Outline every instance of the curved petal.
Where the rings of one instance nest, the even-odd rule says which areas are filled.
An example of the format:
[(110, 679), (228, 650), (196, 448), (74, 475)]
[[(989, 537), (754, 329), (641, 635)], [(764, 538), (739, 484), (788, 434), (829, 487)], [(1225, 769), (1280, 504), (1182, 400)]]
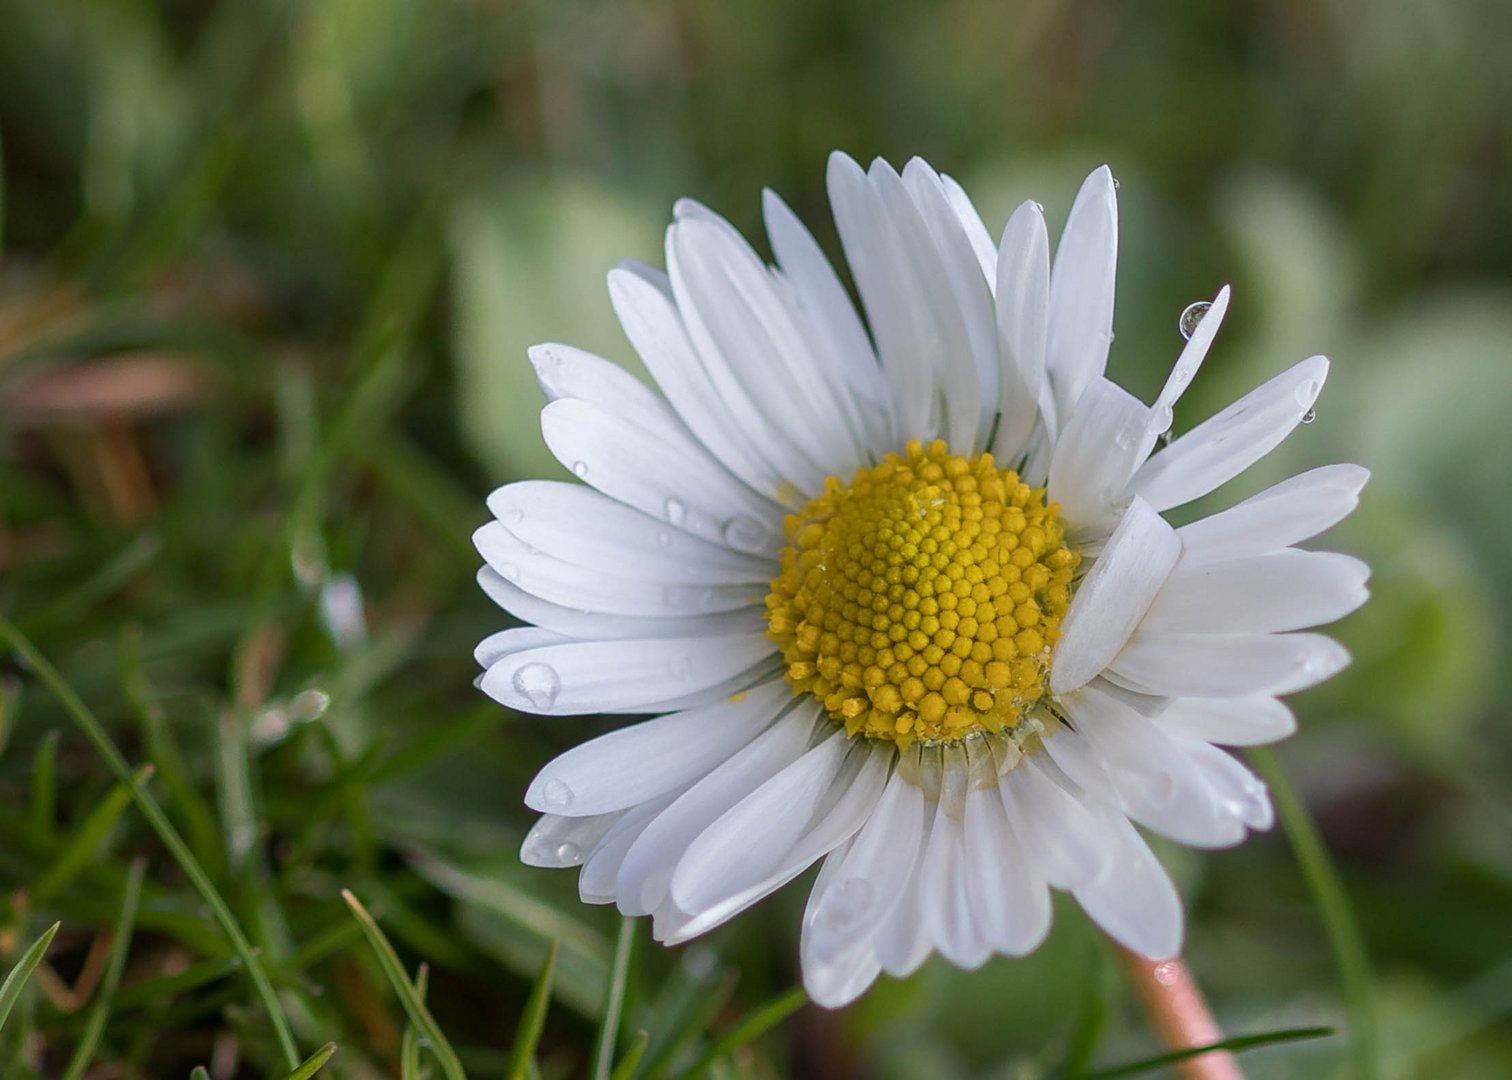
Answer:
[(1050, 689), (1057, 694), (1065, 694), (1089, 682), (1123, 649), (1177, 561), (1181, 545), (1171, 527), (1141, 499), (1135, 498), (1095, 563), (1081, 583), (1066, 615), (1051, 671)]
[(1049, 466), (1048, 489), (1053, 499), (1060, 504), (1067, 527), (1079, 538), (1101, 538), (1117, 518), (1124, 488), (1152, 447), (1158, 434), (1153, 430), (1151, 409), (1116, 385), (1098, 376), (1089, 381), (1055, 443)]
[(1327, 378), (1328, 360), (1315, 355), (1269, 381), (1183, 435), (1145, 462), (1130, 482), (1128, 492), (1142, 496), (1159, 511), (1180, 506), (1210, 492), (1248, 468), (1275, 448), (1297, 425), (1312, 408)]
[(1199, 698), (1174, 698), (1155, 718), (1156, 723), (1166, 731), (1192, 739), (1200, 739), (1221, 745), (1239, 746), (1260, 745), (1276, 741), (1296, 731), (1296, 720), (1291, 710), (1282, 702), (1272, 697), (1261, 696), (1250, 698), (1219, 699)]
[(1245, 697), (1291, 693), (1313, 685), (1334, 675), (1349, 663), (1349, 655), (1335, 640), (1312, 633), (1223, 635), (1139, 632), (1110, 664), (1106, 674), (1118, 684), (1139, 692), (1172, 697)]
[(652, 430), (640, 427), (614, 412), (582, 400), (563, 400), (548, 404), (541, 414), (542, 435), (554, 455), (586, 482), (612, 498), (713, 543), (752, 553), (774, 555), (781, 545), (778, 508), (741, 485), (690, 438), (675, 438), (672, 429)]
[(791, 689), (780, 679), (772, 679), (735, 698), (666, 715), (615, 730), (574, 747), (551, 761), (538, 773), (526, 792), (525, 803), (533, 809), (559, 815), (584, 816), (620, 811), (694, 783), (753, 739), (785, 710), (792, 698)]
[(1047, 370), (1059, 416), (1069, 416), (1087, 383), (1104, 372), (1112, 336), (1117, 248), (1117, 210), (1116, 185), (1108, 166), (1101, 166), (1088, 176), (1077, 195), (1058, 246), (1051, 272), (1047, 334)]
[(1180, 899), (1170, 879), (1145, 842), (1128, 822), (1114, 812), (1099, 814), (1101, 829), (1112, 857), (1099, 879), (1074, 891), (1074, 895), (1085, 911), (1103, 930), (1126, 948), (1152, 959), (1164, 959), (1179, 954), (1183, 934), (1184, 918)]
[(768, 581), (776, 571), (776, 562), (706, 542), (584, 486), (554, 481), (522, 481), (499, 488), (488, 497), (489, 508), (510, 533), (529, 547), (550, 552), (554, 559), (610, 575), (641, 580), (719, 585)]
[(1178, 530), (1188, 557), (1222, 559), (1270, 553), (1310, 538), (1339, 522), (1357, 506), (1359, 494), (1369, 477), (1369, 470), (1355, 464), (1337, 464), (1319, 468), (1291, 477), (1228, 509), (1182, 527)]
[(637, 615), (613, 615), (562, 606), (527, 593), (486, 564), (478, 570), (477, 580), (484, 593), (502, 608), (523, 622), (532, 624), (566, 638), (605, 640), (707, 636), (742, 634), (764, 624), (764, 608), (748, 607), (714, 614), (661, 617), (641, 617)]
[(1370, 573), (1365, 563), (1345, 555), (1287, 549), (1267, 554), (1225, 560), (1179, 561), (1141, 623), (1150, 631), (1218, 634), (1278, 632), (1301, 629), (1334, 621), (1359, 607), (1369, 597), (1365, 585)]
[(772, 643), (760, 632), (741, 636), (560, 643), (525, 649), (493, 662), (480, 683), (484, 692), (506, 706), (543, 715), (571, 715), (645, 712), (672, 708), (674, 702), (715, 700), (774, 652)]
[(1040, 401), (1045, 392), (1046, 344), (1050, 270), (1048, 238), (1041, 205), (1025, 201), (1009, 219), (996, 256), (996, 320), (1002, 367), (1000, 378), (999, 427), (991, 450), (1002, 466), (1012, 466), (1026, 454), (1040, 414)]

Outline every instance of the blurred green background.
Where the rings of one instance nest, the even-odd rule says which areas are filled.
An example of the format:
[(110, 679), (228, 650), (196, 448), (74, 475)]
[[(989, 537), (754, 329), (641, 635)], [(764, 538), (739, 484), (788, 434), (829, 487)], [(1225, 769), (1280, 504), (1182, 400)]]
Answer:
[[(1340, 627), (1354, 668), (1296, 702), (1304, 728), (1277, 753), (1336, 861), (1372, 964), (1368, 981), (1344, 996), (1321, 911), (1281, 829), (1227, 853), (1162, 849), (1191, 908), (1188, 957), (1230, 1033), (1378, 1019), (1365, 1051), (1389, 1078), (1512, 1076), (1512, 677), (1503, 658), (1512, 599), (1512, 61), (1512, 9), (1499, 1), (1278, 0), (1252, 5), (860, 0), (710, 3), (471, 0), (0, 0), (0, 609), (41, 647), (127, 752), (157, 769), (149, 785), (256, 943), (305, 1054), (330, 1039), (341, 1047), (324, 1076), (398, 1075), (405, 1014), (337, 891), (349, 886), (379, 918), (409, 969), (428, 961), (431, 1009), (474, 1075), (501, 1075), (548, 939), (563, 943), (538, 1060), (542, 1077), (583, 1075), (601, 1015), (618, 918), (576, 902), (573, 875), (518, 866), (527, 778), (553, 753), (605, 725), (512, 716), (471, 689), (473, 643), (506, 621), (476, 590), (470, 537), (490, 488), (513, 477), (565, 475), (541, 445), (526, 345), (561, 339), (634, 364), (605, 299), (604, 273), (622, 257), (656, 262), (673, 198), (692, 194), (758, 237), (760, 187), (779, 190), (836, 253), (822, 185), (827, 152), (925, 158), (965, 183), (993, 230), (1028, 196), (1060, 222), (1082, 176), (1106, 160), (1121, 179), (1122, 234), (1113, 375), (1149, 399), (1178, 350), (1180, 310), (1231, 281), (1231, 319), (1176, 421), (1183, 428), (1306, 354), (1335, 359), (1315, 421), (1224, 494), (1230, 499), (1313, 464), (1352, 459), (1375, 471), (1361, 512), (1326, 541), (1372, 562), (1374, 601)], [(265, 1014), (203, 904), (54, 699), (14, 658), (0, 676), (0, 971), (55, 919), (63, 928), (0, 1035), (0, 1075), (60, 1076), (83, 1043), (92, 1077), (261, 1076), (286, 1072)], [(1157, 1052), (1101, 943), (1068, 904), (1040, 953), (964, 975), (937, 963), (835, 1015), (807, 1007), (729, 1052), (712, 1044), (796, 982), (797, 886), (704, 941), (669, 952), (636, 925), (620, 1045), (650, 1033), (638, 1077), (703, 1072), (725, 1076), (1040, 1077)], [(1246, 1054), (1255, 1078), (1354, 1076), (1343, 1034)], [(113, 999), (98, 1007), (115, 927), (137, 858), (145, 877)]]

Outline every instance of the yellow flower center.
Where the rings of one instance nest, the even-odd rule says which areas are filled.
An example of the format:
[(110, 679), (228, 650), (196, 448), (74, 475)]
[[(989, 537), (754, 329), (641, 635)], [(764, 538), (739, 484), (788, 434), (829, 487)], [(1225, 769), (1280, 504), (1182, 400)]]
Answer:
[(1079, 556), (1065, 545), (1056, 504), (1045, 504), (1043, 489), (1029, 488), (1013, 471), (998, 469), (989, 453), (971, 459), (949, 454), (944, 440), (925, 447), (916, 441), (872, 467), (859, 469), (848, 484), (831, 475), (822, 494), (785, 520), (787, 545), (767, 599), (769, 635), (781, 648), (795, 692), (812, 692), (849, 732), (908, 745), (914, 741), (950, 743), (980, 732), (1007, 732), (1018, 726), (1044, 692)]

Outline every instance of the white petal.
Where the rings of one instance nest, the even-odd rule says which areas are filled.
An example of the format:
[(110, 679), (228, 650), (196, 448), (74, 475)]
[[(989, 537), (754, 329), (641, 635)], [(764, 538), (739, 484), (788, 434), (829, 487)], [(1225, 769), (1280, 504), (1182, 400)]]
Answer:
[(619, 815), (610, 829), (594, 847), (585, 861), (579, 877), (579, 895), (584, 902), (602, 904), (615, 902), (615, 884), (626, 854), (645, 829), (681, 792), (668, 794), (635, 807)]
[(499, 574), (522, 589), (551, 603), (581, 610), (626, 616), (669, 617), (734, 610), (760, 604), (768, 587), (758, 581), (726, 585), (710, 585), (627, 578), (594, 568), (571, 564), (524, 544), (499, 521), (492, 521), (477, 529), (472, 540), (480, 553)]
[(1076, 899), (1099, 926), (1122, 945), (1151, 959), (1163, 959), (1179, 954), (1184, 923), (1180, 899), (1170, 879), (1144, 841), (1129, 823), (1111, 811), (1099, 814), (1112, 858), (1098, 880), (1075, 890)]
[(616, 413), (581, 400), (560, 400), (547, 405), (540, 415), (543, 437), (555, 456), (585, 481), (612, 498), (709, 541), (754, 553), (773, 555), (781, 546), (780, 530), (772, 527), (780, 515), (775, 504), (759, 497), (737, 481), (691, 439), (678, 438), (674, 430), (650, 430), (631, 423)]
[[(1204, 743), (1194, 743), (1167, 735), (1159, 727), (1091, 685), (1061, 700), (1072, 716), (1074, 730), (1058, 732), (1046, 741), (1047, 752), (1071, 779), (1104, 804), (1177, 841), (1193, 846), (1215, 848), (1236, 845), (1246, 836), (1246, 824), (1263, 818), (1256, 808), (1264, 803), (1264, 786), (1245, 772), (1250, 788), (1238, 783), (1228, 767), (1243, 769), (1230, 758)], [(1215, 763), (1210, 754), (1224, 759)]]
[(1138, 632), (1110, 665), (1106, 674), (1117, 683), (1135, 691), (1165, 696), (1234, 697), (1291, 693), (1319, 683), (1343, 669), (1349, 661), (1348, 653), (1333, 639), (1310, 633), (1225, 635), (1153, 633)]
[(816, 490), (828, 473), (848, 473), (863, 460), (832, 387), (821, 374), (821, 365), (778, 291), (767, 268), (731, 226), (699, 217), (681, 219), (667, 234), (668, 269), (687, 332), (722, 398), (738, 419), (748, 408), (763, 418), (786, 443), (801, 454), (807, 468), (790, 478), (803, 490)]
[(892, 402), (872, 345), (851, 299), (812, 234), (778, 196), (769, 190), (763, 192), (764, 217), (772, 249), (820, 343), (819, 353), (830, 360), (857, 405), (861, 421), (872, 438), (871, 448), (880, 451), (896, 442), (892, 429)]
[(1039, 402), (1045, 390), (1046, 342), (1050, 270), (1048, 240), (1042, 208), (1035, 202), (1023, 202), (1009, 219), (996, 256), (996, 317), (999, 347), (1002, 360), (999, 427), (991, 450), (1002, 466), (1012, 466), (1025, 454), (1039, 416)]
[(772, 655), (773, 644), (760, 632), (739, 636), (564, 643), (523, 650), (496, 661), (480, 681), (484, 692), (508, 707), (544, 715), (579, 715), (595, 713), (645, 712), (678, 707), (673, 702), (715, 700), (728, 685)]
[(754, 738), (783, 711), (792, 698), (791, 689), (779, 678), (756, 686), (736, 700), (720, 700), (709, 705), (662, 716), (610, 732), (572, 748), (546, 765), (531, 783), (524, 800), (533, 809), (561, 815), (586, 816), (622, 810), (695, 782)]
[(937, 398), (931, 355), (923, 335), (931, 320), (925, 299), (914, 290), (909, 270), (910, 253), (902, 247), (880, 195), (865, 172), (844, 153), (831, 153), (827, 174), (828, 191), (837, 229), (875, 341), (877, 354), (895, 406), (895, 432), (921, 438), (932, 431), (930, 425)]
[(1039, 946), (1050, 928), (1051, 914), (1047, 884), (1026, 853), (1006, 815), (1001, 795), (996, 786), (973, 789), (967, 797), (964, 822), (965, 838), (965, 885), (989, 943), (995, 950), (1010, 955), (1026, 955)]
[(919, 886), (924, 927), (935, 948), (956, 967), (971, 970), (984, 964), (992, 952), (991, 944), (973, 908), (967, 880), (965, 835), (962, 821), (941, 810), (937, 814), (919, 872)]
[(972, 454), (983, 448), (977, 440), (986, 437), (999, 401), (1000, 362), (991, 279), (983, 275), (981, 262), (939, 176), (922, 158), (914, 157), (903, 168), (903, 182), (932, 241), (942, 284), (948, 286), (949, 308), (957, 314), (975, 372), (974, 385), (978, 408), (975, 438), (970, 444)]
[(803, 918), (800, 951), (803, 984), (809, 995), (820, 1006), (832, 1009), (842, 1007), (859, 997), (875, 980), (881, 969), (869, 939), (863, 938), (847, 954), (822, 959), (814, 954), (815, 925), (824, 923), (820, 913), (826, 906), (830, 890), (834, 887), (854, 841), (848, 841), (825, 859), (808, 900)]
[(608, 831), (618, 818), (617, 814), (607, 814), (590, 817), (565, 817), (547, 814), (540, 818), (522, 843), (520, 854), (521, 861), (529, 866), (547, 868), (562, 868), (580, 865), (589, 851)]
[(1010, 823), (1032, 861), (1049, 884), (1066, 890), (1096, 880), (1108, 858), (1101, 835), (1087, 805), (1051, 776), (1060, 772), (1041, 755), (1031, 755), (1003, 777), (998, 786)]
[(1100, 539), (1117, 519), (1119, 502), (1128, 481), (1153, 446), (1158, 433), (1152, 429), (1151, 409), (1110, 381), (1097, 376), (1089, 381), (1060, 433), (1049, 466), (1048, 488), (1054, 501), (1060, 503), (1067, 527), (1080, 537)]
[(655, 618), (606, 614), (561, 606), (530, 594), (505, 579), (491, 567), (484, 565), (478, 572), (477, 581), (489, 598), (520, 620), (568, 638), (603, 640), (707, 636), (748, 633), (751, 628), (762, 624), (764, 611), (754, 607), (707, 615), (695, 615)]
[(479, 666), (485, 668), (514, 653), (547, 645), (563, 643), (569, 639), (553, 631), (541, 627), (527, 626), (507, 629), (490, 635), (482, 640), (475, 648), (474, 657)]
[(804, 701), (681, 795), (648, 826), (627, 853), (616, 883), (615, 896), (622, 914), (648, 915), (667, 899), (672, 872), (690, 844), (710, 823), (800, 757), (808, 744), (819, 710), (818, 702)]
[(939, 178), (950, 206), (961, 225), (979, 261), (984, 278), (991, 284), (996, 280), (997, 249), (986, 226), (977, 210), (962, 186), (948, 174), (940, 173)]
[(1135, 498), (1095, 563), (1078, 588), (1067, 613), (1051, 671), (1051, 691), (1057, 694), (1069, 693), (1092, 679), (1122, 650), (1179, 557), (1180, 543), (1171, 527), (1141, 499)]
[(675, 868), (670, 894), (679, 908), (697, 914), (666, 941), (672, 945), (707, 931), (782, 886), (859, 830), (874, 811), (887, 777), (891, 753), (858, 743), (841, 730), (736, 805), (696, 839)]
[(1272, 553), (1218, 561), (1179, 562), (1147, 613), (1142, 625), (1146, 630), (1221, 634), (1279, 632), (1320, 625), (1337, 619), (1359, 607), (1368, 596), (1365, 584), (1370, 570), (1363, 562), (1345, 555), (1287, 549)]
[(1158, 510), (1166, 510), (1199, 498), (1241, 473), (1277, 446), (1312, 408), (1328, 374), (1328, 359), (1315, 355), (1259, 387), (1213, 417), (1184, 434), (1147, 461), (1130, 481), (1129, 492), (1141, 495)]
[(772, 434), (753, 412), (736, 419), (719, 395), (688, 337), (668, 284), (665, 291), (643, 277), (621, 269), (610, 272), (608, 280), (611, 302), (625, 333), (677, 413), (708, 451), (751, 489), (770, 497), (792, 483), (789, 474), (793, 466)]
[(716, 584), (769, 581), (776, 569), (775, 562), (703, 541), (582, 485), (548, 481), (524, 481), (503, 486), (491, 494), (487, 504), (498, 520), (520, 541), (561, 561), (616, 576), (653, 581)]
[(1340, 521), (1354, 509), (1370, 472), (1359, 465), (1341, 464), (1321, 467), (1287, 479), (1228, 509), (1178, 529), (1189, 557), (1230, 558), (1276, 551), (1312, 537)]
[(1169, 430), (1174, 420), (1174, 407), (1194, 378), (1220, 328), (1229, 303), (1231, 289), (1226, 285), (1221, 288), (1200, 320), (1173, 367), (1152, 409), (1153, 422), (1157, 434)]
[(1157, 724), (1171, 733), (1223, 745), (1239, 746), (1262, 745), (1287, 737), (1296, 730), (1295, 716), (1285, 704), (1272, 697), (1223, 699), (1191, 698), (1172, 698), (1167, 707), (1155, 717)]
[(929, 830), (927, 828), (924, 847), (917, 866), (913, 867), (889, 916), (875, 934), (874, 945), (883, 971), (895, 978), (905, 978), (918, 969), (929, 956), (933, 943), (924, 919), (924, 891), (926, 884), (922, 858), (927, 852)]
[(1105, 369), (1112, 334), (1117, 246), (1117, 211), (1116, 188), (1110, 169), (1102, 165), (1087, 178), (1077, 195), (1058, 246), (1051, 274), (1047, 336), (1047, 368), (1059, 415), (1068, 416), (1085, 386)]
[(915, 871), (924, 829), (924, 801), (919, 789), (895, 771), (870, 817), (852, 843), (842, 865), (836, 868), (833, 885), (822, 893), (816, 890), (812, 921), (805, 928), (812, 940), (812, 954), (819, 963), (830, 963), (848, 955), (861, 943), (870, 940), (888, 917)]
[(572, 399), (587, 401), (614, 412), (628, 421), (653, 430), (671, 429), (686, 437), (686, 430), (662, 398), (652, 389), (617, 364), (573, 346), (557, 343), (545, 343), (532, 346), (528, 353), (539, 383), (548, 401)]

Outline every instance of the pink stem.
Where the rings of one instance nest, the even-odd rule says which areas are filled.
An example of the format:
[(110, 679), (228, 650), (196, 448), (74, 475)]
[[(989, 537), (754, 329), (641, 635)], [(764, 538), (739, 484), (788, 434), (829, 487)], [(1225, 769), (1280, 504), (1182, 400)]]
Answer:
[[(1120, 947), (1118, 951), (1153, 1029), (1164, 1046), (1171, 1051), (1183, 1050), (1220, 1041), (1223, 1035), (1189, 969), (1181, 958), (1152, 961)], [(1226, 1051), (1215, 1051), (1184, 1060), (1172, 1067), (1182, 1080), (1245, 1080), (1233, 1054)]]

